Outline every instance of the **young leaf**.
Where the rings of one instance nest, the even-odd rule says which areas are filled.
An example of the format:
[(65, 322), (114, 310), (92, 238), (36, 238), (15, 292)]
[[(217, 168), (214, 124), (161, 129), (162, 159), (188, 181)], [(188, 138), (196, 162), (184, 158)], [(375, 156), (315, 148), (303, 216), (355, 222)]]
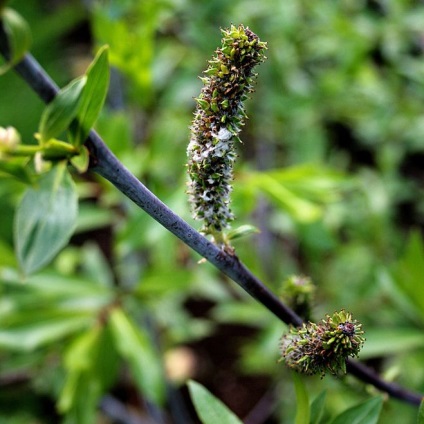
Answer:
[(189, 381), (188, 384), (190, 395), (197, 413), (203, 424), (214, 424), (218, 423), (223, 424), (242, 424), (242, 421), (219, 400), (214, 396), (202, 385), (194, 381)]
[(10, 54), (8, 62), (0, 67), (0, 76), (6, 72), (23, 58), (23, 57), (28, 50), (31, 43), (31, 36), (29, 27), (25, 20), (17, 13), (13, 9), (6, 8), (2, 11), (0, 10), (3, 26), (8, 39)]
[(115, 341), (116, 349), (123, 358), (127, 360), (132, 371), (135, 382), (146, 397), (157, 404), (163, 403), (165, 389), (162, 369), (158, 357), (151, 344), (148, 335), (129, 318), (121, 308), (115, 308), (110, 314), (109, 325)]
[(40, 142), (44, 143), (52, 138), (58, 138), (62, 132), (68, 129), (72, 121), (76, 116), (80, 105), (82, 91), (86, 83), (87, 77), (85, 76), (71, 81), (68, 85), (61, 89), (60, 91), (50, 104), (48, 104), (44, 110), (41, 118), (39, 130)]
[(337, 416), (331, 423), (332, 424), (377, 424), (380, 414), (382, 406), (382, 397), (376, 397), (364, 402), (360, 404), (347, 409)]
[(73, 232), (76, 224), (78, 205), (78, 200), (73, 181), (66, 168), (66, 163), (60, 162), (41, 178), (37, 187), (27, 189), (17, 211), (14, 228), (15, 247), (20, 266), (25, 274), (30, 274), (49, 262), (60, 249), (65, 246)]
[(323, 415), (326, 395), (326, 391), (322, 391), (312, 402), (310, 408), (310, 416), (311, 414), (310, 420), (310, 424), (319, 424)]
[(256, 234), (260, 232), (259, 229), (251, 225), (243, 225), (239, 227), (228, 232), (227, 237), (228, 240), (233, 240), (248, 236), (252, 234)]
[(296, 415), (295, 424), (310, 424), (310, 416), (309, 397), (305, 386), (301, 378), (297, 373), (293, 372), (292, 377), (294, 382), (295, 388), (297, 405), (296, 410)]
[(71, 127), (72, 140), (72, 144), (79, 146), (84, 143), (102, 108), (105, 100), (109, 83), (108, 48), (108, 46), (103, 46), (98, 52), (94, 60), (89, 67), (86, 73), (87, 80), (83, 90), (79, 107), (76, 119)]

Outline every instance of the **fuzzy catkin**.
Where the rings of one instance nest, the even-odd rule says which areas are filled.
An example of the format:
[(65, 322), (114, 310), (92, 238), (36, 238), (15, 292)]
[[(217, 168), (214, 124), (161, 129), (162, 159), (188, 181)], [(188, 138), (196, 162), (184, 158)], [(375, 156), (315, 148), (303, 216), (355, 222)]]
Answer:
[(283, 358), (287, 366), (298, 372), (311, 375), (316, 374), (323, 376), (328, 372), (335, 374), (340, 372), (346, 374), (346, 358), (358, 356), (359, 352), (363, 345), (364, 341), (362, 326), (357, 320), (353, 320), (351, 314), (343, 310), (339, 312), (335, 312), (332, 316), (327, 315), (325, 319), (318, 323), (309, 322), (297, 328), (291, 328), (290, 331), (281, 338), (280, 349)]
[(228, 228), (230, 222), (234, 217), (230, 209), (230, 194), (232, 190), (233, 166), (236, 157), (235, 142), (240, 141), (238, 136), (246, 116), (243, 104), (252, 90), (253, 79), (256, 75), (253, 71), (254, 67), (265, 59), (263, 52), (266, 48), (266, 43), (260, 41), (257, 35), (242, 25), (236, 27), (232, 25), (229, 29), (222, 30), (222, 46), (216, 50), (216, 54), (209, 62), (209, 66), (201, 79), (204, 85), (199, 96), (196, 100), (197, 104), (191, 129), (191, 139), (187, 150), (188, 158), (188, 172), (189, 176), (188, 189), (193, 217), (197, 220), (203, 220), (202, 233), (213, 235), (216, 241), (224, 229)]

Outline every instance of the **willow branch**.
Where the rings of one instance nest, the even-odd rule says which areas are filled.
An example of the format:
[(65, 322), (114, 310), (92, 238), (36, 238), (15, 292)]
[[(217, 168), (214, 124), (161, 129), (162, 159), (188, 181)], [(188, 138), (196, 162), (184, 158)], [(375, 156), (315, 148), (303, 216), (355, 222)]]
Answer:
[[(212, 243), (171, 210), (138, 180), (115, 156), (95, 131), (91, 131), (85, 144), (90, 151), (91, 163), (90, 169), (108, 180), (119, 190), (164, 227), (234, 281), (248, 293), (286, 324), (297, 326), (302, 325), (302, 319), (282, 302), (254, 275), (243, 265), (237, 257), (226, 253)], [(32, 56), (28, 54), (13, 68), (38, 95), (46, 103), (50, 102), (58, 92), (58, 87)], [(372, 370), (357, 361), (348, 360), (347, 368), (349, 373), (395, 398), (419, 406), (423, 396), (391, 383), (384, 381)], [(0, 24), (0, 51), (6, 59), (10, 56), (6, 35)]]

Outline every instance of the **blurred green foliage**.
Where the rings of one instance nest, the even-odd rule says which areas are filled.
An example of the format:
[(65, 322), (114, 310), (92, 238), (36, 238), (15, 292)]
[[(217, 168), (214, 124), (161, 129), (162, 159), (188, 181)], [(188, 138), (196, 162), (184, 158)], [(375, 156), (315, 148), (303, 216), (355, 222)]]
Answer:
[[(256, 92), (247, 103), (249, 119), (243, 131), (234, 185), (235, 226), (253, 224), (261, 233), (234, 242), (238, 256), (277, 293), (289, 274), (309, 275), (317, 285), (317, 299), (312, 315), (318, 317), (344, 307), (363, 323), (367, 338), (363, 356), (384, 376), (423, 393), (424, 387), (423, 305), (424, 143), (424, 62), (423, 3), (410, 0), (335, 0), (275, 2), (270, 0), (198, 1), (191, 0), (62, 2), (17, 0), (8, 2), (29, 22), (33, 37), (32, 53), (61, 87), (84, 72), (98, 47), (108, 43), (112, 68), (109, 95), (96, 128), (120, 160), (174, 211), (191, 222), (185, 192), (186, 149), (195, 98), (201, 89), (200, 74), (220, 41), (220, 28), (239, 23), (249, 26), (268, 44), (267, 59), (259, 71)], [(285, 326), (207, 264), (198, 264), (198, 257), (99, 177), (75, 174), (80, 203), (76, 234), (48, 268), (22, 280), (13, 251), (13, 216), (26, 185), (4, 176), (0, 186), (0, 422), (44, 422), (90, 423), (109, 412), (105, 403), (97, 410), (103, 395), (108, 392), (139, 414), (163, 408), (165, 362), (180, 370), (189, 358), (191, 362), (180, 382), (190, 377), (203, 383), (244, 420), (260, 400), (273, 399), (273, 407), (262, 410), (262, 423), (289, 423), (295, 421), (294, 388), (288, 371), (278, 363), (278, 340)], [(375, 391), (348, 376), (343, 380), (309, 378), (302, 380), (311, 399), (321, 399), (317, 422), (330, 422), (349, 408), (371, 408), (374, 414), (379, 413), (380, 398), (369, 398)], [(0, 126), (16, 126), (27, 144), (33, 144), (44, 105), (14, 73), (0, 76)], [(385, 400), (379, 422), (415, 423), (417, 410), (395, 401)], [(176, 423), (180, 413), (171, 407), (165, 409)], [(181, 351), (176, 364), (168, 358)]]

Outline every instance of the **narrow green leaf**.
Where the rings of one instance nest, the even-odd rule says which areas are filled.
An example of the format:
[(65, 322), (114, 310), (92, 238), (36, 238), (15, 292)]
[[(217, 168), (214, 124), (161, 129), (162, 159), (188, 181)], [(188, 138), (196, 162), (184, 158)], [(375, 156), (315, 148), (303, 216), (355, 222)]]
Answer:
[(32, 322), (28, 316), (28, 320), (20, 325), (16, 325), (6, 328), (0, 328), (0, 348), (9, 350), (24, 352), (29, 352), (41, 347), (57, 341), (81, 329), (86, 326), (89, 319), (88, 317), (63, 315), (64, 316), (49, 317), (47, 312), (45, 321), (38, 320)]
[(163, 373), (157, 354), (153, 348), (149, 339), (148, 335), (129, 318), (122, 309), (116, 308), (110, 314), (109, 325), (115, 341), (116, 349), (123, 358), (127, 360), (133, 374), (134, 379), (140, 390), (148, 399), (158, 404), (163, 404), (165, 390)]
[(358, 405), (352, 407), (344, 411), (336, 417), (331, 423), (332, 424), (377, 424), (380, 414), (382, 407), (383, 402), (381, 397), (377, 397), (366, 401)]
[(203, 424), (242, 424), (242, 421), (218, 399), (214, 396), (202, 385), (194, 381), (189, 381), (188, 384), (190, 395), (197, 413)]
[(297, 165), (286, 168), (272, 170), (265, 173), (270, 176), (300, 197), (320, 203), (334, 202), (340, 199), (340, 194), (342, 190), (348, 188), (351, 184), (343, 175), (329, 168), (310, 164), (305, 165)]
[(248, 179), (250, 182), (273, 200), (275, 201), (293, 217), (297, 221), (306, 223), (316, 221), (322, 214), (322, 207), (317, 204), (299, 196), (294, 192), (290, 190), (277, 180), (271, 175), (264, 173), (255, 173), (253, 177)]
[(301, 378), (297, 373), (293, 372), (292, 375), (295, 387), (296, 399), (297, 403), (296, 408), (296, 415), (295, 424), (310, 424), (310, 416), (309, 397), (305, 386)]
[(410, 234), (404, 253), (401, 258), (395, 265), (392, 272), (396, 286), (414, 309), (424, 318), (424, 285), (421, 284), (424, 271), (424, 241), (419, 231), (415, 231)]
[(421, 402), (419, 409), (417, 420), (417, 424), (424, 424), (424, 398)]
[(3, 74), (20, 61), (28, 50), (31, 43), (31, 35), (29, 27), (25, 20), (16, 12), (10, 8), (5, 8), (2, 13), (1, 18), (8, 40), (11, 55), (7, 63), (0, 67), (0, 75)]
[(64, 388), (63, 389), (58, 402), (59, 409), (63, 412), (67, 411), (72, 408), (77, 394), (77, 384), (81, 373), (88, 370), (92, 365), (92, 356), (100, 335), (100, 328), (96, 327), (89, 330), (89, 331), (82, 333), (79, 337), (74, 340), (66, 351), (64, 357), (64, 365), (68, 372)]
[(227, 236), (228, 240), (233, 240), (248, 236), (252, 234), (256, 234), (260, 232), (258, 228), (254, 226), (250, 225), (243, 225), (239, 227), (228, 232)]
[(81, 253), (84, 260), (82, 267), (83, 274), (87, 276), (90, 280), (98, 282), (99, 285), (112, 288), (114, 283), (114, 276), (109, 263), (97, 243), (92, 242), (88, 242), (81, 248)]
[(62, 132), (66, 131), (76, 116), (80, 105), (82, 91), (86, 83), (87, 77), (84, 76), (71, 81), (68, 85), (61, 89), (57, 96), (53, 100), (44, 110), (40, 122), (39, 133), (41, 143), (44, 143), (52, 138), (59, 138)]
[(84, 143), (102, 108), (105, 100), (109, 83), (108, 46), (103, 46), (98, 52), (94, 60), (89, 67), (86, 73), (87, 81), (82, 93), (80, 106), (76, 118), (72, 126), (72, 144), (79, 146)]
[(245, 302), (247, 303), (237, 302), (224, 302), (224, 301), (217, 304), (210, 312), (211, 315), (216, 322), (221, 323), (242, 324), (241, 325), (257, 326), (261, 328), (268, 326), (270, 322), (269, 317), (265, 310), (262, 310), (253, 303)]
[(97, 409), (99, 399), (115, 380), (119, 363), (117, 354), (113, 346), (113, 340), (107, 327), (99, 326), (94, 326), (74, 340), (67, 349), (64, 356), (64, 365), (67, 372), (65, 383), (58, 402), (58, 407), (61, 412), (66, 413), (70, 421), (80, 424), (91, 424), (96, 421)]
[(113, 293), (105, 287), (105, 285), (96, 280), (91, 280), (84, 278), (79, 274), (71, 276), (64, 275), (54, 271), (50, 270), (43, 271), (27, 277), (23, 286), (21, 275), (15, 270), (8, 268), (0, 268), (0, 276), (2, 284), (6, 284), (15, 290), (30, 287), (34, 294), (38, 299), (43, 296), (65, 298), (69, 302), (70, 299), (85, 297), (92, 300), (94, 295), (100, 303), (100, 307), (104, 306), (112, 300)]
[(310, 422), (310, 424), (320, 424), (323, 415), (326, 396), (326, 391), (324, 390), (312, 401), (310, 409), (311, 413)]
[(28, 188), (16, 212), (14, 227), (15, 248), (20, 265), (25, 274), (30, 274), (48, 263), (61, 248), (65, 246), (73, 232), (76, 224), (78, 205), (78, 200), (73, 181), (66, 168), (66, 163), (60, 162), (39, 180), (38, 188)]
[(391, 328), (367, 328), (366, 335), (367, 341), (361, 351), (360, 356), (361, 359), (366, 359), (381, 356), (386, 356), (396, 354), (403, 352), (410, 352), (411, 350), (424, 347), (424, 338), (421, 329), (410, 327)]
[(116, 215), (112, 211), (98, 206), (86, 203), (81, 203), (79, 210), (76, 233), (80, 233), (108, 226), (116, 223)]

